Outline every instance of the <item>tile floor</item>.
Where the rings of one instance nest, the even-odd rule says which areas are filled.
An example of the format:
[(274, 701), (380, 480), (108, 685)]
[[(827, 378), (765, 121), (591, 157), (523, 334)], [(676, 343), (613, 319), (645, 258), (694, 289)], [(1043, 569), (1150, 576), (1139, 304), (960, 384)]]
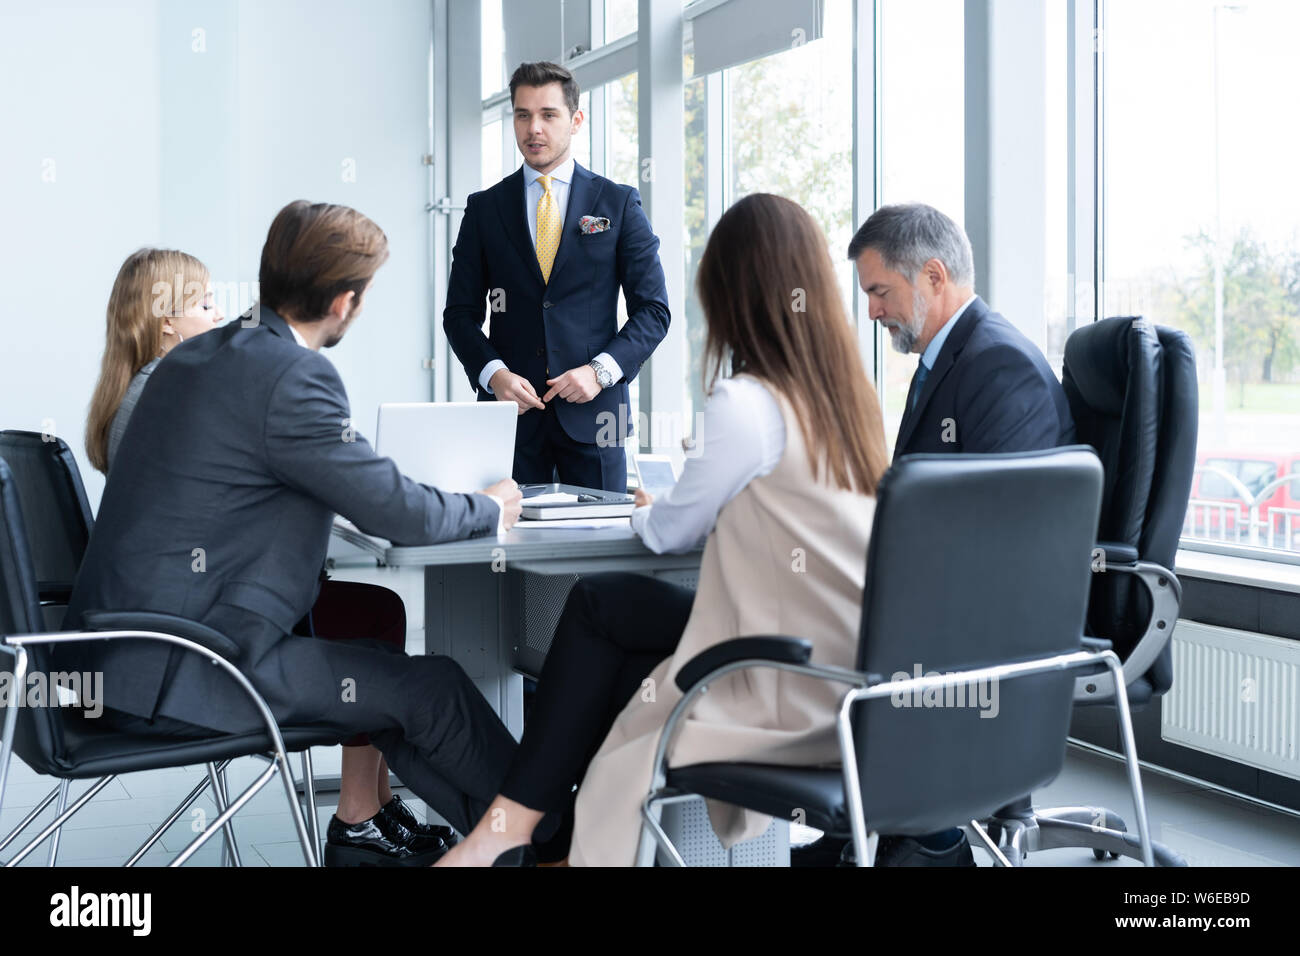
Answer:
[[(1300, 817), (1255, 806), (1182, 781), (1148, 771), (1143, 778), (1153, 836), (1181, 853), (1193, 866), (1300, 866)], [(203, 775), (202, 767), (135, 774), (114, 780), (64, 827), (57, 863), (62, 866), (116, 866), (132, 853)], [(244, 865), (299, 866), (303, 863), (287, 809), (282, 784), (273, 779), (234, 820)], [(1102, 803), (1132, 823), (1130, 800), (1122, 764), (1095, 754), (1070, 748), (1062, 777), (1034, 796), (1038, 806)], [(54, 785), (15, 760), (0, 820), (0, 833), (7, 833)], [(216, 811), (206, 795), (145, 855), (145, 865), (166, 865)], [(1130, 866), (1138, 863), (1127, 858), (1098, 865), (1087, 850), (1061, 849), (1030, 855), (1029, 866)], [(189, 863), (212, 867), (220, 864), (221, 842), (216, 836)], [(248, 781), (262, 764), (246, 759), (231, 766), (231, 787)], [(318, 810), (322, 831), (333, 812), (332, 794), (323, 794)], [(19, 865), (46, 865), (47, 855), (44, 845)], [(990, 855), (976, 847), (977, 863), (989, 865)], [(419, 815), (426, 814), (425, 806), (406, 793)], [(89, 786), (83, 781), (73, 786), (73, 799)], [(52, 819), (53, 811), (47, 808), (41, 820)], [(1, 856), (7, 860), (14, 850), (10, 846)]]

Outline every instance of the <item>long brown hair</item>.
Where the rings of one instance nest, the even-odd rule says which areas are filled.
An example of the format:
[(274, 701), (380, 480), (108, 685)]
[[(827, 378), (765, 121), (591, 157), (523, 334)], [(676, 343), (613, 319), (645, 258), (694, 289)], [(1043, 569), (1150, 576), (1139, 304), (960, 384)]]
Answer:
[(183, 311), (193, 299), (201, 302), (210, 279), (209, 270), (196, 258), (181, 251), (144, 248), (129, 256), (119, 270), (108, 302), (106, 341), (99, 378), (94, 391), (87, 422), (85, 440), (89, 460), (96, 469), (107, 474), (108, 437), (112, 422), (134, 375), (161, 352), (163, 319)]
[(795, 202), (772, 194), (756, 193), (739, 200), (723, 214), (710, 236), (697, 272), (698, 295), (708, 321), (703, 368), (706, 393), (728, 363), (732, 373), (750, 373), (790, 400), (804, 436), (812, 469), (819, 479), (827, 468), (834, 486), (874, 495), (878, 480), (888, 466), (882, 414), (877, 396), (865, 373), (837, 284), (826, 240), (811, 216)]

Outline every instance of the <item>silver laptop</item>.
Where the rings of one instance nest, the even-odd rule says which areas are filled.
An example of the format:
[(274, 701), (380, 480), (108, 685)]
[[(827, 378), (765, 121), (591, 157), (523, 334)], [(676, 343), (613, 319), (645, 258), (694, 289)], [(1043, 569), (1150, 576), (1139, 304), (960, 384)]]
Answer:
[(417, 481), (451, 492), (476, 492), (512, 474), (518, 411), (514, 402), (469, 402), (465, 403), (387, 403), (379, 407), (375, 446), (378, 454), (392, 458), (404, 474)]

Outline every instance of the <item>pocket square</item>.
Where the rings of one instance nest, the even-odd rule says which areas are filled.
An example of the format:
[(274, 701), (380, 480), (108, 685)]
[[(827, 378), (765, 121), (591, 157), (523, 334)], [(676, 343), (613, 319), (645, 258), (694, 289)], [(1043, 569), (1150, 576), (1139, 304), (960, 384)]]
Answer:
[(588, 235), (603, 232), (610, 228), (610, 220), (605, 217), (598, 217), (585, 215), (580, 218), (579, 225), (582, 233)]

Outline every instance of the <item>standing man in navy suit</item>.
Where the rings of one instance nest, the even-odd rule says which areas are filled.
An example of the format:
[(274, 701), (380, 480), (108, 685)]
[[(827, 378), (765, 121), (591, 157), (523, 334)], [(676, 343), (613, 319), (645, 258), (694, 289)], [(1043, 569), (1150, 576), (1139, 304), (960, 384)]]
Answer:
[[(519, 484), (553, 481), (620, 492), (626, 491), (625, 441), (633, 416), (627, 386), (666, 334), (670, 318), (664, 275), (658, 256), (659, 243), (642, 209), (637, 190), (593, 174), (573, 161), (570, 141), (583, 125), (578, 86), (570, 71), (550, 62), (522, 63), (510, 79), (515, 135), (525, 165), (493, 186), (469, 197), (454, 252), (443, 324), (449, 340), (481, 401), (513, 401), (519, 410), (513, 477)], [(626, 300), (627, 321), (618, 329), (617, 308), (620, 287)], [(482, 331), (490, 309), (490, 334)]]

